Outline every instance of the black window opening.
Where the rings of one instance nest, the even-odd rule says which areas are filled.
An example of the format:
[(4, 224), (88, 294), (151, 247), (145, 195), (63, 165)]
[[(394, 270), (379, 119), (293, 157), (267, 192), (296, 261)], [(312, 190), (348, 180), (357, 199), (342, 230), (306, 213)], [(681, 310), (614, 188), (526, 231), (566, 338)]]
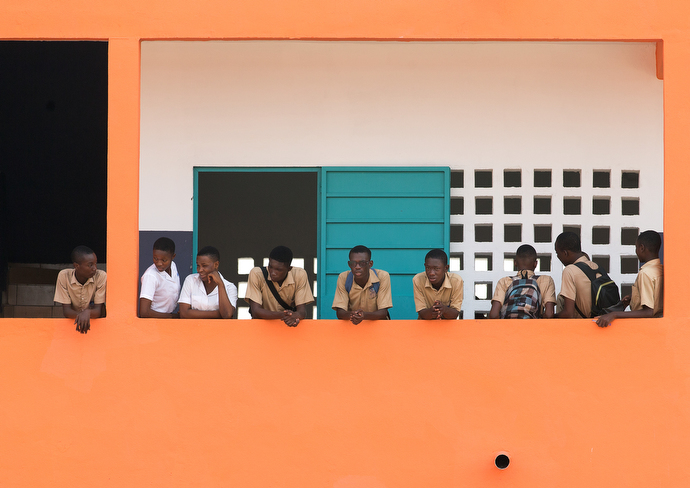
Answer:
[(95, 251), (101, 269), (106, 266), (107, 135), (108, 42), (90, 41), (0, 41), (0, 162), (0, 288), (5, 292), (0, 317), (62, 317), (61, 306), (54, 307), (52, 294), (59, 269), (70, 265), (70, 251), (78, 245), (86, 245)]

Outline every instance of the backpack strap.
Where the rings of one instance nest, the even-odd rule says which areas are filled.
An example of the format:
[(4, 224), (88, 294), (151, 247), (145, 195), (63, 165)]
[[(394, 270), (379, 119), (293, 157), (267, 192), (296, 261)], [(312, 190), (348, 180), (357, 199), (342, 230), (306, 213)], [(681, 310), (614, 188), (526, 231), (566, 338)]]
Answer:
[[(586, 275), (590, 282), (590, 283), (596, 279), (596, 275), (599, 269), (593, 269), (583, 262), (575, 263), (573, 264), (577, 267)], [(575, 303), (575, 308), (579, 315), (584, 318), (588, 318), (591, 317), (591, 313), (589, 314), (584, 314)]]
[(582, 262), (578, 262), (580, 263), (574, 263), (576, 267), (577, 267), (587, 276), (590, 281), (590, 282), (595, 280), (596, 279), (596, 275), (599, 270), (599, 268), (595, 269), (593, 269), (586, 264)]
[(516, 276), (513, 280), (518, 279), (516, 280), (523, 279), (532, 279), (536, 281), (539, 277), (538, 275), (534, 274), (530, 277), (528, 275), (528, 271), (524, 270)]
[[(374, 283), (373, 283), (371, 288), (373, 289), (375, 293), (379, 293), (378, 292), (380, 286), (380, 282), (376, 282)], [(373, 269), (375, 275), (378, 279), (378, 274), (376, 270), (377, 269)]]
[(584, 314), (583, 313), (575, 303), (575, 308), (579, 315), (583, 318), (589, 318), (589, 316)]
[[(349, 294), (352, 288), (354, 279), (352, 271), (349, 271), (347, 277), (346, 276), (345, 288), (348, 294)], [(372, 284), (371, 288), (373, 289), (375, 293), (378, 293), (380, 282), (377, 282)], [(378, 278), (378, 274), (376, 270), (376, 269), (371, 268), (374, 272), (374, 273)]]
[(264, 277), (266, 283), (269, 289), (276, 300), (280, 306), (284, 308), (285, 310), (289, 310), (296, 311), (296, 307), (288, 305), (280, 296), (277, 291), (273, 282), (268, 279), (268, 272), (265, 267), (261, 267), (262, 273)]

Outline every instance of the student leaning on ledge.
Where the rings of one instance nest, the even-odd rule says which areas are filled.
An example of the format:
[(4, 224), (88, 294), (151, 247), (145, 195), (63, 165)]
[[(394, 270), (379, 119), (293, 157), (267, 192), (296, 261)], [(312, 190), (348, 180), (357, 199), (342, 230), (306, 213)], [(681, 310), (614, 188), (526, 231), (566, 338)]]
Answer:
[(663, 313), (663, 266), (659, 258), (659, 253), (661, 246), (661, 237), (659, 233), (651, 230), (640, 233), (635, 244), (637, 257), (642, 265), (632, 288), (632, 294), (621, 299), (620, 305), (630, 305), (631, 311), (615, 311), (595, 318), (597, 325), (601, 327), (607, 327), (616, 319), (644, 317), (661, 317)]
[(73, 268), (60, 271), (57, 280), (54, 301), (63, 305), (63, 313), (66, 318), (74, 318), (77, 331), (84, 334), (90, 329), (90, 319), (105, 317), (106, 272), (97, 269), (97, 257), (91, 249), (85, 246), (77, 246), (71, 253)]
[(306, 315), (306, 305), (313, 303), (314, 298), (309, 286), (308, 275), (304, 269), (292, 266), (293, 254), (292, 250), (285, 246), (277, 246), (269, 253), (268, 267), (256, 267), (251, 270), (248, 276), (247, 290), (244, 299), (250, 306), (250, 312), (253, 319), (278, 319), (282, 321), (289, 327), (296, 327)]
[(338, 276), (332, 308), (336, 313), (338, 319), (348, 320), (354, 324), (358, 324), (365, 320), (381, 320), (390, 318), (388, 309), (393, 307), (391, 292), (390, 276), (388, 272), (373, 268), (373, 262), (370, 249), (362, 245), (357, 245), (350, 250), (348, 257), (348, 265), (351, 271), (344, 271)]
[(237, 300), (237, 287), (223, 278), (219, 271), (220, 253), (215, 247), (207, 246), (199, 250), (196, 259), (197, 273), (187, 276), (182, 287), (179, 300), (179, 313), (181, 319), (216, 319), (220, 318), (229, 319), (233, 317)]

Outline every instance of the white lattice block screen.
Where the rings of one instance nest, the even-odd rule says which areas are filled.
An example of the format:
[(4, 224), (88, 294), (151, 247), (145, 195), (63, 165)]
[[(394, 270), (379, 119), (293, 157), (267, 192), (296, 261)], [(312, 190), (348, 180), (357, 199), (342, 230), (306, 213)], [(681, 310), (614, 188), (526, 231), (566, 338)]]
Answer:
[(628, 294), (637, 272), (634, 244), (638, 231), (650, 229), (662, 231), (663, 168), (660, 161), (651, 166), (632, 166), (626, 161), (620, 161), (606, 168), (584, 164), (579, 167), (551, 168), (536, 166), (532, 168), (500, 167), (476, 169), (455, 169), (451, 183), (451, 255), (462, 263), (460, 273), (465, 282), (464, 318), (482, 318), (490, 309), (494, 286), (501, 277), (511, 274), (513, 256), (520, 244), (533, 244), (539, 256), (538, 273), (552, 276), (559, 291), (563, 266), (556, 257), (553, 243), (560, 232), (567, 230), (580, 234), (583, 250), (596, 262), (605, 268), (621, 287), (622, 294)]

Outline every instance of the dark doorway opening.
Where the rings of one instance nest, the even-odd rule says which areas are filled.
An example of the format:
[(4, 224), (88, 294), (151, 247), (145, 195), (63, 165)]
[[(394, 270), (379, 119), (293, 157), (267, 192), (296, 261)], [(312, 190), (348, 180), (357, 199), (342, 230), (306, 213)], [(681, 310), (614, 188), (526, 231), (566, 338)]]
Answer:
[[(220, 270), (225, 279), (238, 285), (238, 317), (247, 318), (247, 305), (243, 300), (247, 277), (246, 260), (251, 258), (254, 266), (263, 266), (264, 260), (275, 246), (284, 245), (290, 248), (294, 255), (293, 265), (303, 267), (309, 275), (312, 291), (316, 296), (316, 260), (317, 254), (318, 170), (304, 168), (293, 172), (282, 169), (269, 169), (262, 171), (239, 169), (218, 168), (214, 169), (198, 169), (196, 222), (196, 249), (209, 245), (217, 247), (221, 254)], [(313, 307), (307, 307), (307, 317), (312, 317)]]
[[(108, 42), (75, 41), (1, 41), (0, 46), (0, 190), (0, 285), (6, 293), (3, 305), (18, 297), (16, 289), (9, 293), (9, 284), (41, 285), (54, 284), (50, 264), (69, 263), (71, 250), (77, 245), (84, 244), (95, 250), (100, 264), (106, 262), (107, 124)], [(41, 293), (42, 306), (53, 306), (52, 298), (46, 290)], [(16, 313), (11, 316), (51, 316), (35, 308), (26, 315)], [(44, 271), (27, 272), (20, 264), (29, 264)]]

